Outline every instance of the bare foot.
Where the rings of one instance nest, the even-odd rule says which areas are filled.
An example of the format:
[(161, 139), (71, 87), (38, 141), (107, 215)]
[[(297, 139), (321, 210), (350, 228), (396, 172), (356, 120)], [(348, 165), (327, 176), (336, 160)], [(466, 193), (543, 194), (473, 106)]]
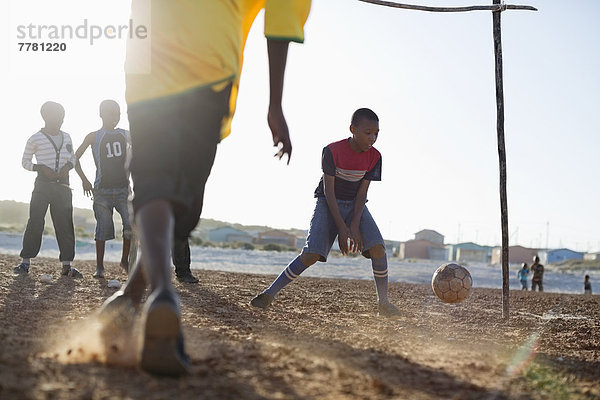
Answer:
[(120, 267), (123, 268), (123, 269), (125, 272), (129, 272), (129, 265), (128, 261), (121, 261), (120, 263)]
[(104, 268), (102, 267), (98, 267), (97, 266), (96, 271), (93, 275), (94, 278), (100, 278), (98, 279), (104, 278)]

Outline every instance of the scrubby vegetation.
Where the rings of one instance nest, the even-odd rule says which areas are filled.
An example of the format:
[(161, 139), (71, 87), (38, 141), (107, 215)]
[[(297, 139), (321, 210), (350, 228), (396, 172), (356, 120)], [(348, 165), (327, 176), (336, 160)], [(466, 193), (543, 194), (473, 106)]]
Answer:
[(551, 267), (562, 270), (574, 271), (589, 270), (600, 270), (600, 261), (596, 260), (570, 259), (572, 260), (567, 260), (557, 263), (548, 265)]
[(269, 251), (275, 251), (279, 252), (284, 251), (297, 251), (298, 249), (294, 247), (283, 245), (271, 243), (262, 246), (262, 250)]
[[(217, 228), (228, 226), (247, 232), (257, 232), (271, 230), (272, 228), (265, 226), (248, 226), (210, 219), (202, 218), (197, 228), (190, 238), (190, 245), (195, 246), (223, 248), (251, 250), (284, 251), (298, 251), (295, 247), (275, 244), (271, 245), (263, 245), (244, 242), (213, 242), (208, 239), (210, 231)], [(23, 233), (27, 222), (29, 210), (29, 204), (10, 200), (0, 200), (0, 232), (15, 233)], [(78, 239), (88, 239), (94, 237), (96, 223), (92, 209), (73, 208), (73, 215), (75, 230), (75, 234)], [(47, 217), (44, 231), (44, 235), (54, 236), (54, 231), (51, 218)], [(115, 213), (115, 229), (118, 236), (121, 228), (120, 216)], [(304, 231), (297, 229), (286, 229), (285, 232), (298, 236), (305, 235)]]

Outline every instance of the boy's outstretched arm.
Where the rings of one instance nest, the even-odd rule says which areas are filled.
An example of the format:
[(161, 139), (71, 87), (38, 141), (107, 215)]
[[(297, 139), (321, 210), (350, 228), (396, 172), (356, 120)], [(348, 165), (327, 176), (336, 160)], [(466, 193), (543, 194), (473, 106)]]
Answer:
[(289, 164), (292, 152), (292, 145), (290, 140), (288, 127), (282, 109), (282, 100), (284, 80), (284, 76), (286, 65), (289, 41), (283, 40), (279, 40), (267, 39), (268, 56), (269, 60), (270, 92), (270, 101), (268, 113), (268, 123), (272, 133), (274, 146), (283, 145), (275, 156), (281, 159), (286, 153), (288, 157), (287, 164)]
[(355, 201), (353, 216), (350, 226), (350, 235), (352, 246), (350, 250), (354, 252), (361, 251), (363, 250), (363, 245), (362, 236), (360, 232), (360, 222), (364, 208), (365, 204), (366, 204), (367, 194), (370, 182), (369, 180), (363, 179), (360, 185), (356, 196)]
[(80, 157), (83, 155), (87, 148), (92, 144), (94, 137), (94, 133), (89, 133), (86, 137), (83, 142), (76, 151), (75, 156), (77, 161), (76, 162), (75, 169), (77, 173), (81, 179), (84, 193), (88, 197), (92, 195), (92, 186), (90, 182), (85, 175), (79, 162)]
[(348, 240), (351, 236), (349, 229), (341, 216), (337, 203), (334, 189), (335, 181), (335, 177), (325, 174), (324, 173), (323, 178), (325, 197), (330, 211), (338, 229), (338, 243), (342, 254), (347, 255), (348, 253)]

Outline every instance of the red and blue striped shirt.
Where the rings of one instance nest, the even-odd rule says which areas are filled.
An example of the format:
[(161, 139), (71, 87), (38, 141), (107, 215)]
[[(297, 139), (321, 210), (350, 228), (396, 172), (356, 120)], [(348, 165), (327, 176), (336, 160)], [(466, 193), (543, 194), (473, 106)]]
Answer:
[[(381, 172), (382, 160), (380, 152), (372, 146), (368, 151), (358, 153), (353, 150), (350, 145), (349, 139), (344, 139), (330, 144), (323, 149), (322, 156), (322, 169), (324, 174), (335, 177), (335, 183), (334, 188), (336, 199), (343, 200), (354, 200), (361, 182), (364, 179), (371, 181), (381, 181)], [(323, 178), (322, 177), (315, 192), (315, 197), (325, 197), (324, 193)]]

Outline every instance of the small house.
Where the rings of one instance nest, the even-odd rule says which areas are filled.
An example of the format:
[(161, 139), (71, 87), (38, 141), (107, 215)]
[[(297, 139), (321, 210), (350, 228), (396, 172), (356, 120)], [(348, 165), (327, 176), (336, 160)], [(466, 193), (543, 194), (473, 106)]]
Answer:
[(596, 252), (598, 253), (585, 253), (584, 256), (584, 260), (595, 261), (600, 261), (600, 252)]
[[(509, 264), (519, 264), (526, 263), (530, 266), (533, 261), (533, 257), (538, 254), (538, 249), (528, 248), (518, 245), (513, 246), (509, 246)], [(494, 247), (492, 250), (491, 264), (499, 265), (502, 261), (502, 247)]]
[(407, 259), (411, 258), (422, 259), (426, 259), (443, 260), (447, 259), (446, 247), (442, 244), (436, 243), (423, 239), (415, 239), (400, 243), (399, 248), (398, 255), (400, 259)]
[(448, 250), (449, 261), (464, 262), (483, 262), (481, 263), (489, 262), (489, 258), (491, 257), (491, 248), (488, 246), (482, 246), (472, 242), (466, 242), (464, 243), (454, 244), (445, 246)]
[(444, 235), (443, 235), (439, 233), (434, 230), (429, 229), (425, 229), (415, 233), (415, 240), (427, 240), (431, 242), (436, 244), (443, 245), (444, 243)]
[(234, 228), (230, 226), (222, 226), (224, 227), (217, 228), (210, 231), (208, 236), (210, 241), (215, 242), (233, 242), (252, 243), (253, 237), (244, 231)]
[(269, 230), (258, 234), (257, 243), (260, 244), (275, 244), (284, 245), (292, 247), (296, 247), (297, 243), (297, 239), (295, 235), (290, 234), (280, 230)]
[(583, 253), (564, 248), (556, 249), (540, 250), (538, 254), (540, 259), (540, 263), (545, 264), (549, 264), (561, 262), (566, 260), (575, 259), (583, 259)]

